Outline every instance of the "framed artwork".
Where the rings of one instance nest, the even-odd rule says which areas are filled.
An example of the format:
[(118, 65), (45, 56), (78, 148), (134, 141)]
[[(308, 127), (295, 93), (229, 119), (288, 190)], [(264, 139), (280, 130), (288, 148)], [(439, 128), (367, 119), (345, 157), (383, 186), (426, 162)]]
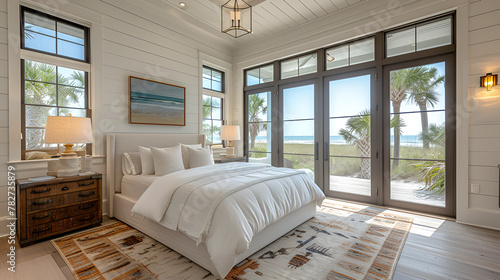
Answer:
[(136, 124), (159, 125), (185, 126), (185, 87), (178, 86), (137, 77), (129, 76), (129, 124)]

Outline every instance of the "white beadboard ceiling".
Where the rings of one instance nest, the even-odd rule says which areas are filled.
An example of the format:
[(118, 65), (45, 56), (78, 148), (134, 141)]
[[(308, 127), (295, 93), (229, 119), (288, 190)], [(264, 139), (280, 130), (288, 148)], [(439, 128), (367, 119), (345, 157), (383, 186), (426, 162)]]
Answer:
[[(239, 38), (233, 38), (224, 34), (228, 38), (222, 37), (222, 39), (233, 46), (237, 46), (254, 42), (271, 37), (282, 32), (307, 23), (347, 8), (368, 0), (249, 0), (245, 2), (253, 6), (253, 33)], [(169, 9), (174, 8), (204, 24), (201, 28), (217, 36), (220, 31), (221, 18), (220, 15), (220, 6), (228, 0), (149, 0), (150, 3), (157, 2), (155, 3), (159, 8), (165, 4), (170, 6)], [(181, 8), (178, 2), (185, 2), (187, 7)]]

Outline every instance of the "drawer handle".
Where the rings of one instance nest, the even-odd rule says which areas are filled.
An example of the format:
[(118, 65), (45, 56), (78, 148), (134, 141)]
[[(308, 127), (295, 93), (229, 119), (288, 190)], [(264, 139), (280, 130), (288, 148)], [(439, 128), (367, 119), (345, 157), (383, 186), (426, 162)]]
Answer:
[(47, 231), (51, 229), (51, 227), (46, 227), (48, 228), (40, 229), (36, 229), (32, 231), (32, 234), (36, 234)]
[(96, 181), (93, 181), (89, 182), (80, 184), (79, 182), (78, 186), (80, 186), (80, 187), (93, 185), (95, 182)]
[(92, 220), (94, 218), (93, 214), (91, 217), (87, 218), (80, 218), (79, 220), (80, 222), (84, 222), (88, 220)]
[(36, 216), (32, 216), (32, 220), (37, 220), (44, 219), (48, 217), (52, 216), (52, 212), (50, 212), (44, 215)]
[(62, 188), (61, 191), (65, 191), (69, 190), (69, 187), (66, 186)]
[(47, 192), (50, 192), (51, 190), (51, 188), (45, 188), (47, 189), (39, 190), (32, 190), (31, 193), (34, 194), (39, 194)]
[(91, 205), (83, 206), (79, 206), (79, 208), (80, 210), (84, 210), (89, 209), (94, 207), (94, 204), (89, 204)]
[(88, 197), (93, 195), (96, 193), (93, 191), (85, 194), (83, 193), (81, 193), (77, 196), (82, 197)]
[(38, 206), (47, 204), (52, 203), (52, 199), (48, 199), (50, 200), (47, 200), (43, 202), (36, 202), (36, 201), (31, 204), (34, 206)]

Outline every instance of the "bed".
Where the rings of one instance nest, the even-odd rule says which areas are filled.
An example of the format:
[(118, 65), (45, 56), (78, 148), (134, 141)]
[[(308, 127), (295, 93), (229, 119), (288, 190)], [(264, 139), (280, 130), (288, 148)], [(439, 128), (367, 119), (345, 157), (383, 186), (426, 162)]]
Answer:
[[(205, 136), (200, 134), (108, 134), (107, 139), (107, 169), (108, 205), (108, 215), (117, 219), (137, 229), (178, 252), (209, 271), (216, 276), (223, 277), (228, 273), (227, 269), (221, 269), (220, 262), (214, 261), (205, 242), (200, 242), (180, 231), (170, 229), (158, 222), (140, 215), (130, 215), (138, 200), (151, 184), (159, 179), (152, 175), (124, 175), (122, 171), (122, 154), (133, 151), (137, 151), (137, 146), (172, 147), (181, 144), (200, 144), (205, 147)], [(317, 199), (288, 213), (273, 223), (268, 225), (253, 236), (246, 250), (239, 255), (229, 257), (226, 261), (232, 267), (297, 226), (306, 221), (316, 214)], [(197, 169), (203, 170), (203, 167)]]

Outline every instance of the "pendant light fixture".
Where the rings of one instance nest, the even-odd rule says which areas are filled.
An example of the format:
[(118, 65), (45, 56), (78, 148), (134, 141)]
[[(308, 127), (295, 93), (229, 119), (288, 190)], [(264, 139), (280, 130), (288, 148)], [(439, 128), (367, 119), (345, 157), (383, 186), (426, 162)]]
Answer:
[(237, 38), (247, 34), (252, 33), (252, 7), (243, 0), (228, 0), (225, 4), (221, 6), (221, 31), (234, 37)]

